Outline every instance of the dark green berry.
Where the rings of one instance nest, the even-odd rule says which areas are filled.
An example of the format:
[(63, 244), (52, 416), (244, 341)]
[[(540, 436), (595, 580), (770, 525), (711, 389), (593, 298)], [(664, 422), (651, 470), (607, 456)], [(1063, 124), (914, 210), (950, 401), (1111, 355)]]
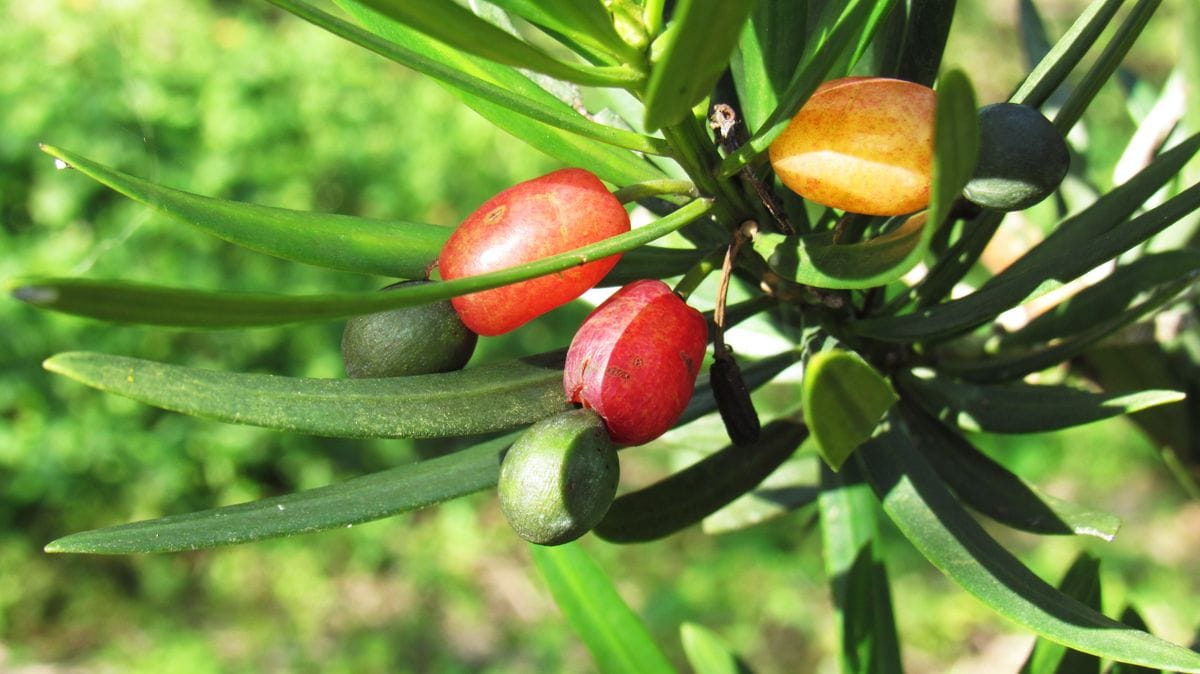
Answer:
[(557, 545), (576, 539), (592, 529), (603, 517), (614, 499), (619, 479), (619, 466), (616, 449), (600, 416), (591, 410), (577, 408), (540, 421), (528, 428), (507, 452), (502, 462), (498, 486), (500, 506), (509, 524), (524, 540), (543, 545)]
[[(472, 356), (478, 337), (463, 324), (449, 301), (441, 301), (354, 317), (346, 323), (341, 342), (341, 350), (347, 374), (354, 378), (390, 377), (444, 372), (461, 369)], [(406, 281), (383, 288), (387, 290), (430, 282), (426, 281)]]
[(979, 112), (980, 134), (980, 154), (974, 175), (964, 190), (964, 197), (980, 206), (1005, 211), (1021, 210), (1040, 202), (1056, 190), (1067, 173), (1070, 159), (1067, 146), (1061, 134), (1037, 109), (1024, 105), (1009, 103), (999, 103), (983, 107)]

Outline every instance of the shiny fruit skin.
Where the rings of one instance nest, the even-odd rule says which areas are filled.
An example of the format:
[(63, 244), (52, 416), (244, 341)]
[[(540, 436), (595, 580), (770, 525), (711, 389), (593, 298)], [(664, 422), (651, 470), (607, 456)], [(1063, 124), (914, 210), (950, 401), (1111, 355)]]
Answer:
[(564, 389), (570, 400), (598, 413), (605, 421), (612, 439), (620, 445), (638, 445), (651, 441), (664, 433), (677, 421), (690, 400), (706, 349), (708, 337), (707, 324), (701, 313), (689, 306), (664, 283), (657, 280), (640, 280), (626, 285), (594, 310), (576, 333), (568, 350), (564, 371)]
[(873, 215), (902, 215), (920, 210), (928, 205), (931, 188), (936, 95), (932, 89), (915, 83), (881, 77), (848, 77), (822, 83), (781, 134), (769, 147), (769, 155), (774, 171), (784, 185), (806, 199), (843, 211)]
[(501, 509), (510, 525), (524, 540), (543, 545), (558, 545), (578, 538), (598, 524), (613, 501), (619, 480), (619, 465), (615, 445), (608, 436), (602, 419), (592, 411), (579, 409), (567, 411), (535, 423), (524, 432), (507, 452), (502, 460), (498, 488)]
[[(631, 222), (623, 206), (590, 171), (570, 167), (516, 185), (492, 197), (462, 222), (445, 244), (438, 261), (441, 277), (447, 280), (491, 272), (561, 253), (629, 231)], [(576, 298), (595, 285), (619, 261), (619, 254), (553, 274), (455, 298), (451, 301), (468, 327), (479, 335), (496, 335), (508, 332), (538, 316)]]
[(1022, 210), (1042, 201), (1057, 189), (1069, 169), (1070, 155), (1063, 136), (1037, 109), (1024, 105), (1009, 103), (999, 103), (982, 107), (979, 112), (980, 134), (980, 152), (974, 175), (965, 187), (963, 195), (977, 205), (1004, 211)]
[[(346, 322), (341, 341), (341, 351), (348, 376), (355, 378), (392, 377), (446, 372), (461, 369), (472, 356), (478, 337), (464, 325), (448, 300), (352, 317)], [(387, 286), (384, 290), (425, 283), (429, 281), (407, 281)]]

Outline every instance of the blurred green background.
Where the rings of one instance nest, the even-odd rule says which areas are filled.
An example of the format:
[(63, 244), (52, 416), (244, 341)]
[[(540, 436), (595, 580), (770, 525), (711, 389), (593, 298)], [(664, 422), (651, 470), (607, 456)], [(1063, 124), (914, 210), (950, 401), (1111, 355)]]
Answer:
[[(125, 557), (47, 556), (40, 547), (65, 533), (311, 488), (451, 448), (443, 444), (313, 438), (212, 423), (167, 413), (52, 377), (39, 364), (56, 351), (88, 349), (222, 369), (324, 377), (341, 376), (338, 323), (272, 329), (198, 332), (113, 326), (40, 312), (6, 298), (0, 307), (0, 671), (524, 672), (591, 671), (587, 653), (558, 616), (520, 541), (507, 530), (491, 492), (353, 529), (195, 553)], [(0, 279), (39, 274), (120, 278), (195, 286), (299, 293), (381, 287), (387, 281), (304, 267), (243, 251), (160, 216), (52, 163), (36, 146), (46, 141), (167, 185), (198, 193), (265, 204), (453, 225), (494, 192), (558, 166), (494, 129), (434, 84), (256, 2), (164, 0), (0, 1)], [(695, 529), (659, 543), (623, 548), (583, 539), (674, 660), (681, 662), (679, 623), (696, 621), (717, 631), (760, 672), (834, 671), (831, 613), (812, 518), (801, 512), (748, 531), (709, 538)], [(1116, 542), (1036, 538), (994, 531), (1041, 575), (1056, 580), (1079, 549), (1105, 558), (1106, 605), (1115, 613), (1126, 600), (1137, 600), (1157, 634), (1186, 643), (1200, 620), (1200, 504), (1187, 502), (1162, 469), (1151, 446), (1129, 425), (1120, 420), (1049, 436), (978, 439), (988, 452), (1052, 493), (1115, 512), (1127, 521)], [(906, 662), (913, 672), (1014, 671), (1032, 640), (949, 584), (893, 534), (895, 592)], [(947, 61), (969, 69), (983, 103), (1003, 98), (1025, 71), (1015, 27), (1015, 3), (962, 2)], [(703, 424), (622, 458), (626, 485), (642, 484), (715, 445), (713, 425)], [(506, 338), (486, 340), (478, 359), (556, 348), (587, 308), (571, 305)], [(1178, 3), (1169, 3), (1130, 63), (1148, 81), (1162, 83), (1179, 47)], [(1117, 152), (1133, 127), (1115, 90), (1100, 111)], [(1046, 19), (1060, 32), (1083, 3), (1046, 4)], [(763, 396), (791, 400), (793, 383), (781, 382)]]

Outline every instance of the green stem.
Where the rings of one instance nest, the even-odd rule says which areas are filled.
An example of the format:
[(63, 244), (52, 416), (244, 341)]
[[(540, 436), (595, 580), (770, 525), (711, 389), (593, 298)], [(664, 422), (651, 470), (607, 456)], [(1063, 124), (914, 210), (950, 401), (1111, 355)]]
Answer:
[(629, 184), (621, 187), (612, 193), (621, 203), (628, 203), (651, 197), (663, 195), (685, 195), (695, 198), (699, 197), (699, 192), (694, 184), (688, 180), (670, 179), (665, 178)]
[(694, 265), (680, 280), (674, 287), (673, 291), (686, 301), (690, 295), (710, 274), (721, 266), (725, 253), (725, 248), (717, 248)]

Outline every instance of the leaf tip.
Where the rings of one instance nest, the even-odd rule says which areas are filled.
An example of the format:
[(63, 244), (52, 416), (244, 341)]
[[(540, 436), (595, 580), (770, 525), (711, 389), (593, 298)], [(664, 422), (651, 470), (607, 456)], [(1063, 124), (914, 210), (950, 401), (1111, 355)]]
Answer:
[(51, 287), (34, 284), (25, 284), (18, 282), (9, 287), (9, 293), (15, 299), (34, 305), (41, 306), (45, 306), (53, 304), (57, 301), (59, 296), (57, 290)]

